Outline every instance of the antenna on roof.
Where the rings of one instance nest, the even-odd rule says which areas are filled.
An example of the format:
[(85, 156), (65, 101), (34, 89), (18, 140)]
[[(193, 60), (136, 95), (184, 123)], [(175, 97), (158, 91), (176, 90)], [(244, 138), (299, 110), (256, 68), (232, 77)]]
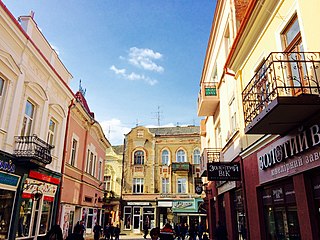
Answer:
[(160, 122), (161, 118), (161, 115), (160, 106), (158, 106), (158, 111), (154, 113), (156, 113), (156, 117), (158, 126), (162, 125), (161, 124), (161, 120)]
[(32, 10), (30, 10), (30, 14), (29, 14), (32, 19), (34, 19), (35, 12)]

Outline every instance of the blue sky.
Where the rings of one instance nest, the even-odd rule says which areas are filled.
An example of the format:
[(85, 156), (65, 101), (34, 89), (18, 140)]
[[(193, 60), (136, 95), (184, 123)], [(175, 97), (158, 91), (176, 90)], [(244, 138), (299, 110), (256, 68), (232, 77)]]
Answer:
[(158, 111), (161, 126), (188, 125), (192, 124), (199, 125), (200, 120), (197, 116), (197, 98), (199, 90), (199, 84), (215, 7), (215, 0), (58, 0), (15, 0), (2, 0), (16, 18), (22, 15), (28, 15), (32, 9), (35, 13), (34, 19), (48, 41), (55, 49), (66, 67), (73, 76), (71, 88), (75, 93), (79, 88), (79, 81), (82, 80), (82, 88), (86, 89), (86, 98), (90, 108), (95, 114), (95, 118), (99, 121), (112, 145), (123, 144), (123, 134), (127, 133), (137, 124), (150, 127), (158, 125)]

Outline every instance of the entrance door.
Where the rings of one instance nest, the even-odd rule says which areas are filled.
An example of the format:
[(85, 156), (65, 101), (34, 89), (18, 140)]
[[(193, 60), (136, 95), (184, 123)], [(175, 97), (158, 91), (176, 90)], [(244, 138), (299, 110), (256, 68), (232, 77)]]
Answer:
[(140, 207), (133, 207), (133, 233), (140, 233)]

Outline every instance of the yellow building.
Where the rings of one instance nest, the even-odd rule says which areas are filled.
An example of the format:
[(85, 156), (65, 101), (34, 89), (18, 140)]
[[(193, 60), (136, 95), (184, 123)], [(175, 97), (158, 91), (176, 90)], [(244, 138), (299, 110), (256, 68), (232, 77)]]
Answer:
[[(147, 223), (149, 228), (157, 227), (162, 227), (166, 222), (177, 223), (185, 222), (189, 224), (198, 223), (204, 220), (207, 214), (199, 213), (199, 205), (203, 200), (201, 199), (202, 189), (202, 184), (200, 176), (200, 143), (199, 126), (151, 128), (139, 126), (130, 131), (125, 137), (122, 191), (123, 217), (123, 230), (138, 233), (142, 230), (144, 224)], [(199, 194), (194, 193), (197, 186), (201, 187)]]
[(120, 223), (120, 215), (121, 211), (120, 206), (121, 186), (122, 178), (123, 150), (123, 144), (118, 146), (113, 146), (109, 148), (106, 153), (105, 166), (104, 176), (105, 190), (105, 203), (104, 207), (105, 211), (105, 223), (110, 223), (115, 226)]

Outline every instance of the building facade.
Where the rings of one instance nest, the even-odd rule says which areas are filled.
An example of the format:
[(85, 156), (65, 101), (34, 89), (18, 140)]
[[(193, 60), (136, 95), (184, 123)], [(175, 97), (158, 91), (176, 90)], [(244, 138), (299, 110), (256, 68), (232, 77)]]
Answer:
[(121, 210), (121, 206), (120, 202), (121, 196), (121, 185), (123, 174), (123, 170), (122, 172), (123, 166), (123, 145), (113, 146), (107, 149), (105, 164), (104, 178), (105, 188), (105, 195), (104, 204), (105, 214), (105, 218), (104, 223), (110, 223), (115, 227), (118, 223), (120, 227)]
[[(214, 229), (217, 220), (222, 220), (226, 226), (230, 239), (319, 239), (319, 164), (318, 159), (319, 145), (319, 70), (320, 58), (318, 42), (320, 31), (313, 28), (313, 23), (317, 21), (320, 5), (319, 1), (304, 1), (296, 0), (272, 1), (231, 1), (230, 5), (224, 1), (218, 1), (201, 82), (201, 92), (206, 99), (205, 81), (215, 72), (210, 62), (220, 62), (224, 73), (218, 76), (217, 94), (215, 100), (199, 101), (198, 112), (205, 107), (213, 111), (200, 115), (205, 117), (202, 121), (202, 149), (203, 163), (202, 176), (210, 178), (213, 172), (205, 167), (207, 163), (218, 161), (223, 162), (240, 163), (241, 181), (208, 181), (208, 189), (207, 193), (210, 228)], [(234, 23), (229, 12), (234, 13), (234, 19), (241, 21), (234, 25), (235, 33), (231, 40), (225, 59), (220, 59), (213, 53), (221, 48), (215, 42), (221, 32), (214, 29), (227, 29), (220, 19), (225, 15), (230, 29), (230, 23)], [(219, 137), (219, 132), (213, 130), (218, 122), (231, 122), (228, 129), (221, 127), (222, 140), (233, 130), (229, 128), (235, 125), (237, 130), (232, 136), (231, 141), (223, 142), (221, 150), (217, 158), (211, 157), (206, 144)], [(224, 114), (220, 111), (225, 103), (232, 103), (227, 93), (233, 91), (236, 104), (232, 114)], [(225, 155), (231, 145), (238, 146), (238, 151), (231, 155)], [(231, 84), (226, 91), (222, 88)], [(212, 230), (210, 238), (214, 235)]]
[(103, 210), (104, 189), (103, 180), (105, 159), (107, 148), (112, 147), (105, 136), (99, 122), (95, 121), (94, 114), (90, 110), (84, 96), (83, 90), (81, 89), (75, 95), (75, 99), (69, 108), (67, 132), (66, 138), (63, 174), (61, 191), (60, 220), (60, 225), (63, 230), (64, 237), (68, 236), (72, 231), (77, 222), (83, 220), (84, 222), (87, 235), (92, 235), (93, 228), (96, 222), (103, 226), (104, 220), (104, 208)]
[(56, 221), (61, 179), (61, 171), (63, 155), (63, 148), (68, 108), (73, 95), (68, 86), (72, 77), (35, 23), (33, 15), (20, 17), (18, 22), (0, 0), (0, 120), (0, 217), (1, 221), (0, 234), (0, 239), (33, 239), (45, 234)]
[(203, 201), (201, 197), (201, 190), (198, 195), (195, 192), (195, 187), (200, 185), (202, 191), (202, 184), (199, 174), (200, 172), (200, 142), (199, 127), (193, 126), (183, 127), (149, 128), (138, 126), (130, 131), (125, 137), (122, 191), (122, 205), (123, 209), (122, 213), (123, 221), (122, 228), (124, 232), (140, 233), (143, 229), (144, 223), (150, 228), (157, 227), (162, 227), (167, 221), (173, 224), (180, 223), (197, 224), (205, 221), (206, 214), (199, 211), (199, 206)]

